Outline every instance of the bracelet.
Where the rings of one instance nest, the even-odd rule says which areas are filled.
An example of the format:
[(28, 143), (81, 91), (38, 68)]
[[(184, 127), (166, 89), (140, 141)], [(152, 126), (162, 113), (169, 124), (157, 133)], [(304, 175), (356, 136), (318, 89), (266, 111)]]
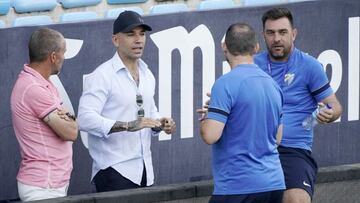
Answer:
[(156, 133), (158, 133), (162, 131), (163, 130), (162, 127), (154, 127), (150, 129)]
[(76, 119), (75, 115), (74, 115), (69, 112), (67, 112), (66, 115), (67, 116), (74, 121), (76, 121)]

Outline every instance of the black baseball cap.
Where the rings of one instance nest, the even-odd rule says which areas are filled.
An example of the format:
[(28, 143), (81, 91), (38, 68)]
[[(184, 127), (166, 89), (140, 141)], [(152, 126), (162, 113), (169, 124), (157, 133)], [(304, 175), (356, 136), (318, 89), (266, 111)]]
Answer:
[(136, 27), (141, 26), (146, 30), (149, 31), (153, 30), (152, 29), (149, 25), (145, 24), (144, 21), (141, 16), (137, 13), (133, 11), (124, 11), (123, 13), (122, 11), (114, 22), (113, 27), (113, 34), (116, 34), (120, 32), (125, 33), (130, 31)]

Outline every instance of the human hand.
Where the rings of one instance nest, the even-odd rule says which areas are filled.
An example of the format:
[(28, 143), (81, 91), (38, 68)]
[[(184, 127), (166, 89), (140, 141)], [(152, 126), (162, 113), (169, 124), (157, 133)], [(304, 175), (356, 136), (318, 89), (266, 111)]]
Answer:
[(320, 105), (320, 110), (318, 114), (317, 113), (317, 118), (316, 118), (318, 122), (323, 124), (325, 123), (329, 123), (332, 119), (334, 115), (334, 110), (332, 109), (332, 105), (330, 104), (318, 103), (319, 107)]
[[(205, 103), (202, 108), (196, 110), (196, 111), (199, 115), (200, 116), (198, 120), (200, 121), (204, 121), (202, 120), (206, 119), (208, 111), (208, 107), (210, 102), (210, 99), (208, 99)], [(210, 94), (209, 92), (205, 94), (209, 97), (211, 97), (211, 93)]]
[(161, 118), (160, 121), (162, 125), (161, 127), (163, 131), (164, 130), (165, 133), (170, 134), (174, 133), (176, 129), (176, 124), (173, 120), (172, 118)]
[[(64, 107), (59, 108), (61, 109), (57, 109), (57, 115), (62, 119), (67, 120), (65, 121), (70, 121), (75, 120), (73, 119), (68, 115), (73, 115)], [(75, 118), (75, 116), (73, 117)]]

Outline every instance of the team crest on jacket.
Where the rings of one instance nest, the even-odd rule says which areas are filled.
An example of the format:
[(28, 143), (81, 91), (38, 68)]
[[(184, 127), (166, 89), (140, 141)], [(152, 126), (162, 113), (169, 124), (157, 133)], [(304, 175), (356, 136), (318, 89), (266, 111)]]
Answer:
[(286, 75), (285, 73), (284, 81), (287, 85), (288, 86), (293, 82), (295, 75), (296, 74), (291, 73), (287, 73)]

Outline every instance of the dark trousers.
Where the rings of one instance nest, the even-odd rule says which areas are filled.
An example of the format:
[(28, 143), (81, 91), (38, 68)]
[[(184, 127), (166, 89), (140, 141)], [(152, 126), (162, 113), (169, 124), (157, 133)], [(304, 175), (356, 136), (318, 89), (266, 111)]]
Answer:
[(121, 175), (121, 174), (111, 167), (99, 171), (95, 176), (93, 180), (95, 184), (97, 193), (98, 192), (102, 192), (118, 190), (131, 189), (143, 187), (147, 186), (146, 185), (146, 174), (145, 165), (144, 168), (141, 182), (140, 186), (134, 183), (128, 179)]
[(257, 193), (248, 194), (240, 195), (214, 195), (210, 198), (209, 203), (282, 203), (283, 191), (284, 190), (276, 190), (278, 191), (273, 191)]

